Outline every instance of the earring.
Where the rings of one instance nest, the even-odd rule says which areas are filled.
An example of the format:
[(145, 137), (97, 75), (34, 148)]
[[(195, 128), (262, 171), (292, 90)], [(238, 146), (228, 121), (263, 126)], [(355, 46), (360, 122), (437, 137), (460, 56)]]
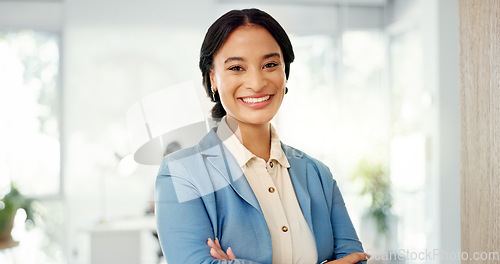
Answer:
[(216, 90), (215, 92), (213, 88), (212, 89), (212, 96), (214, 103), (216, 101), (215, 98), (215, 94)]
[(289, 93), (288, 92), (288, 88), (286, 86), (285, 88), (285, 94)]

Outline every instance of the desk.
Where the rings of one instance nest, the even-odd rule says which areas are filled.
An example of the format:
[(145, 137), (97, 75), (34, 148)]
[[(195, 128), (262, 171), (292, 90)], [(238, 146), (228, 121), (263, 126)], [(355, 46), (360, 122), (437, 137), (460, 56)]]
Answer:
[(111, 263), (130, 264), (153, 264), (158, 262), (157, 252), (159, 247), (157, 240), (152, 233), (157, 230), (154, 216), (146, 216), (148, 217), (133, 218), (116, 221), (101, 223), (94, 227), (88, 230), (90, 234), (90, 252), (91, 256), (90, 263), (95, 264), (107, 264)]

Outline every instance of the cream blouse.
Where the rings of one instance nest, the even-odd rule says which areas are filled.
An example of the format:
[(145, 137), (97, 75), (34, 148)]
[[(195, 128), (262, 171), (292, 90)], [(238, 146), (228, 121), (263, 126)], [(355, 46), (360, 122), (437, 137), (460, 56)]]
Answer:
[[(290, 165), (281, 147), (280, 141), (275, 129), (271, 123), (271, 147), (270, 158), (267, 162), (251, 153), (238, 139), (228, 125), (224, 116), (218, 127), (217, 134), (226, 147), (230, 151), (241, 168), (259, 203), (270, 232), (273, 252), (273, 264), (311, 264), (317, 262), (317, 252), (314, 238), (301, 210), (287, 169)], [(238, 253), (234, 252), (237, 258)]]

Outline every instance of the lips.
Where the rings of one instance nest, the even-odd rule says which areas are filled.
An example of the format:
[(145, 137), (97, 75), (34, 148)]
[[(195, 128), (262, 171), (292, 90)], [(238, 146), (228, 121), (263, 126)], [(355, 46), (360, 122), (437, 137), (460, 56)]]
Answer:
[(246, 107), (248, 107), (256, 110), (258, 109), (262, 109), (268, 106), (272, 102), (274, 95), (270, 94), (264, 95), (259, 95), (250, 96), (242, 97), (238, 97), (238, 102), (239, 102)]
[(241, 98), (243, 102), (248, 103), (258, 103), (266, 101), (270, 99), (272, 97), (269, 95), (265, 95), (267, 96), (259, 97), (243, 97)]

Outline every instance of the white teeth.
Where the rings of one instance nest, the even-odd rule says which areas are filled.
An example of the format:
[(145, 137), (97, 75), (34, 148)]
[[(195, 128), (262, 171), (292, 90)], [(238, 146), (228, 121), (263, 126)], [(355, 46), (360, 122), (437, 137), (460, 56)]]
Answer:
[(270, 95), (268, 95), (263, 97), (257, 98), (242, 98), (242, 100), (246, 103), (256, 103), (266, 101), (270, 99)]

